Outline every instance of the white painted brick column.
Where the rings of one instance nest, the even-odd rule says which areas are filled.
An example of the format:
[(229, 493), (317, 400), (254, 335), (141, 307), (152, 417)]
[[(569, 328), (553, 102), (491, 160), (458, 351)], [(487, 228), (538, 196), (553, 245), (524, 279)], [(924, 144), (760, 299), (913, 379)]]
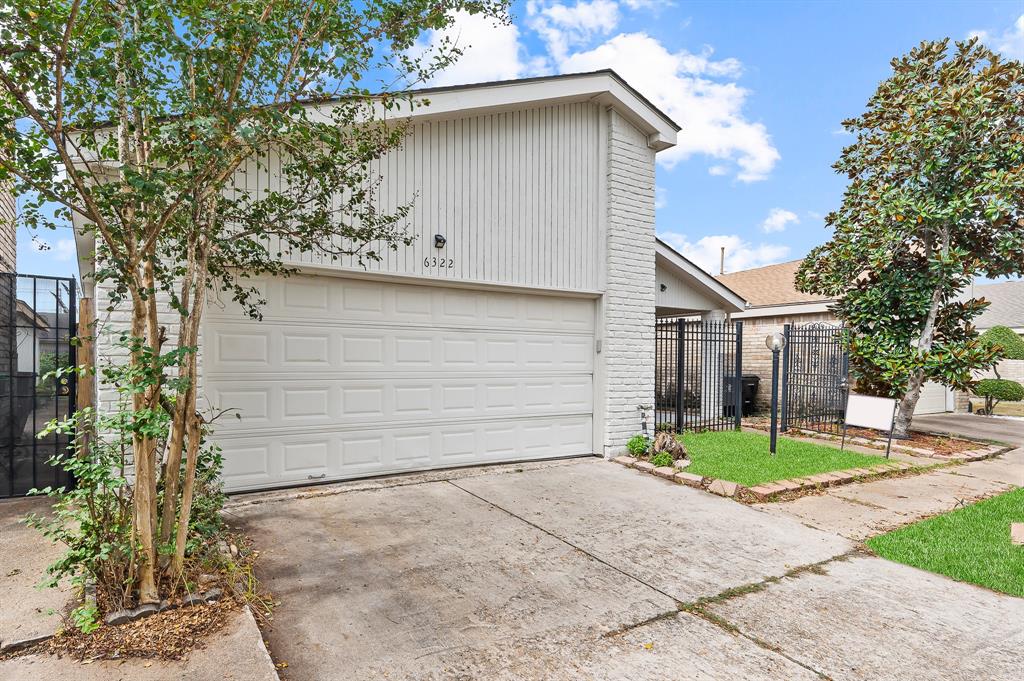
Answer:
[(639, 431), (640, 416), (637, 406), (653, 404), (654, 392), (655, 254), (654, 163), (655, 151), (648, 146), (646, 137), (613, 110), (608, 109), (607, 133), (606, 240), (606, 282), (602, 304), (603, 348), (598, 361), (602, 364), (604, 389), (603, 416), (605, 420), (603, 450), (605, 456), (617, 455), (630, 437)]

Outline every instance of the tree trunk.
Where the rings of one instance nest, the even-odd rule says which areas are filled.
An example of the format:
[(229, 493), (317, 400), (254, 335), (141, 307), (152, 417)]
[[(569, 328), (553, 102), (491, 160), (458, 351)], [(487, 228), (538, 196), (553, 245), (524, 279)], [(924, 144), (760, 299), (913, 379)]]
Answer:
[(909, 436), (909, 430), (925, 378), (923, 369), (920, 369), (913, 374), (908, 382), (908, 388), (900, 402), (898, 407), (893, 430), (893, 436), (899, 438), (905, 438)]
[(188, 417), (186, 467), (181, 496), (181, 508), (176, 532), (175, 549), (172, 564), (172, 574), (177, 575), (182, 574), (184, 558), (188, 535), (189, 521), (193, 499), (196, 467), (202, 432), (199, 416), (193, 411)]
[[(155, 579), (154, 517), (156, 504), (155, 447), (151, 439), (136, 432), (133, 436), (133, 448), (135, 472), (135, 481), (133, 493), (133, 512), (136, 537), (142, 547), (142, 555), (138, 565), (139, 575), (139, 603), (160, 602)], [(147, 306), (137, 293), (133, 298), (132, 323), (132, 336), (137, 339), (146, 340)], [(148, 407), (147, 392), (133, 393), (133, 410), (139, 411)], [(134, 352), (130, 361), (137, 366), (145, 361), (140, 352)]]

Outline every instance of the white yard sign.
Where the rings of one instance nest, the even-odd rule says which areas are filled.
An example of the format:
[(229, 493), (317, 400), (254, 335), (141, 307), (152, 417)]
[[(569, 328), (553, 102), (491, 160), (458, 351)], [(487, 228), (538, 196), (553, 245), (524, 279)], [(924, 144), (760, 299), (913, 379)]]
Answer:
[(848, 397), (846, 413), (846, 425), (850, 426), (870, 428), (888, 432), (892, 429), (894, 416), (897, 403), (896, 399), (862, 395), (851, 393)]

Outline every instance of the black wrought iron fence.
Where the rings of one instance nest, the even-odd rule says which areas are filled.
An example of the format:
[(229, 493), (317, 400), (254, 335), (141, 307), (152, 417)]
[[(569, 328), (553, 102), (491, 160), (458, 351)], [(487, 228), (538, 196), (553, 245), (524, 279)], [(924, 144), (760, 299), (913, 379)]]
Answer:
[(833, 434), (841, 434), (846, 405), (848, 372), (848, 356), (845, 344), (843, 327), (825, 323), (814, 323), (797, 326), (786, 324), (783, 330), (787, 340), (783, 353), (780, 429), (799, 428)]
[(74, 410), (76, 382), (68, 377), (58, 381), (47, 375), (59, 366), (74, 366), (77, 362), (75, 346), (72, 342), (76, 327), (76, 288), (74, 279), (0, 273), (0, 497), (25, 495), (32, 488), (67, 485), (72, 482), (63, 470), (49, 465), (47, 460), (70, 444), (66, 436), (50, 435), (42, 439), (36, 436), (49, 420), (66, 417)]
[(742, 370), (742, 324), (724, 321), (706, 321), (673, 318), (657, 320), (655, 338), (655, 429), (670, 429), (678, 432), (700, 430), (719, 430), (739, 428), (743, 409)]

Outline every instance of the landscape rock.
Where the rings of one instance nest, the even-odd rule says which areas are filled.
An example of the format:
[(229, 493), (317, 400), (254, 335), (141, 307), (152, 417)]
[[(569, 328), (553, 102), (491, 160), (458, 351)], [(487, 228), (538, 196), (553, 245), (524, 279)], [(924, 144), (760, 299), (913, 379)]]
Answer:
[(144, 603), (141, 604), (131, 611), (131, 618), (132, 620), (145, 618), (156, 614), (160, 611), (160, 607), (159, 603)]
[(676, 481), (680, 482), (689, 486), (701, 489), (703, 481), (703, 477), (689, 472), (682, 471), (676, 473), (674, 477)]
[(222, 589), (218, 588), (213, 588), (205, 593), (203, 597), (206, 602), (213, 602), (218, 600), (222, 597), (223, 593)]
[(663, 467), (656, 467), (653, 471), (655, 475), (666, 478), (671, 479), (675, 476), (675, 469), (670, 466), (665, 466)]
[(129, 610), (118, 610), (107, 614), (104, 619), (104, 623), (109, 626), (115, 626), (123, 624), (133, 620), (133, 611)]
[(206, 601), (204, 595), (200, 594), (190, 594), (192, 593), (186, 595), (182, 602), (182, 605), (187, 607), (192, 606), (205, 604)]
[(629, 466), (633, 465), (637, 460), (636, 458), (629, 456), (620, 456), (613, 459), (613, 461), (622, 465)]

